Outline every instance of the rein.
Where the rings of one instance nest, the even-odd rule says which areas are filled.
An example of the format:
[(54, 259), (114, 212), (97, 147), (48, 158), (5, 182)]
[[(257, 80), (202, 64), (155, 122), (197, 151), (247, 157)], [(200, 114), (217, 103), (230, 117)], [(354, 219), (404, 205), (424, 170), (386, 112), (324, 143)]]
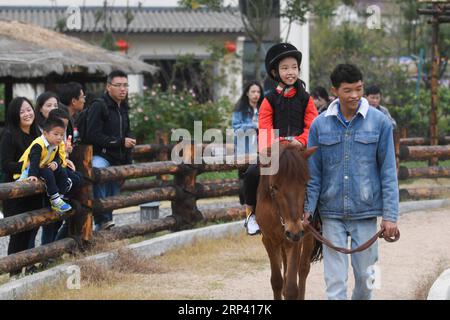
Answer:
[(319, 231), (316, 230), (312, 225), (308, 224), (303, 226), (307, 228), (311, 232), (315, 239), (324, 244), (335, 251), (340, 252), (346, 254), (351, 254), (357, 252), (363, 251), (370, 247), (378, 238), (384, 238), (385, 241), (390, 242), (397, 242), (400, 238), (400, 231), (398, 230), (393, 238), (385, 236), (384, 233), (385, 229), (384, 228), (379, 231), (367, 241), (361, 245), (354, 249), (350, 249), (346, 248), (338, 247), (334, 245), (327, 239), (322, 236)]

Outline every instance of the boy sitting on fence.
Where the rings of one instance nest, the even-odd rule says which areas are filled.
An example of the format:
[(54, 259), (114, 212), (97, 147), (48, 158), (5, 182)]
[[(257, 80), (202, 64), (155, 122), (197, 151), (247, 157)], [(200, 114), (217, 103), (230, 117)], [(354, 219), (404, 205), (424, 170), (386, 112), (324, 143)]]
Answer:
[(72, 210), (71, 206), (61, 199), (61, 195), (66, 193), (72, 188), (72, 181), (68, 177), (66, 169), (67, 164), (64, 138), (64, 134), (66, 129), (64, 123), (61, 119), (53, 118), (48, 118), (44, 124), (43, 129), (43, 133), (40, 137), (36, 138), (26, 150), (19, 160), (22, 164), (21, 174), (14, 175), (14, 179), (36, 181), (40, 178), (44, 180), (51, 205), (52, 210), (60, 214)]

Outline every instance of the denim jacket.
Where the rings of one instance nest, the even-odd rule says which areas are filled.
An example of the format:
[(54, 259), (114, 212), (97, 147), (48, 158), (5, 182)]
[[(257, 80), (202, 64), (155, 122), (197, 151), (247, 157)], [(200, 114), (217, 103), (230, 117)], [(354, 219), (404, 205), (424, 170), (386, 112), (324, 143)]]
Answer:
[[(234, 111), (232, 115), (232, 126), (235, 131), (235, 137), (234, 141), (236, 149), (236, 154), (240, 155), (248, 153), (255, 153), (257, 150), (257, 139), (256, 134), (258, 127), (257, 128), (258, 111), (253, 111), (253, 109), (249, 107), (248, 112), (238, 111)], [(244, 141), (244, 145), (238, 144), (238, 137), (241, 137), (241, 139), (245, 139)], [(250, 129), (255, 130), (254, 134), (248, 131)], [(243, 136), (245, 132), (247, 136)]]
[[(256, 122), (252, 121), (254, 120), (254, 114), (249, 108), (249, 112), (235, 111), (232, 114), (232, 126), (234, 130), (236, 130), (241, 129), (245, 131), (249, 129), (257, 129), (257, 120)], [(256, 115), (256, 120), (257, 118), (257, 113)]]
[(317, 206), (322, 217), (333, 218), (360, 219), (381, 216), (388, 221), (396, 222), (398, 218), (398, 211), (399, 195), (393, 137), (393, 131), (391, 122), (382, 112), (370, 107), (366, 99), (362, 98), (360, 106), (355, 116), (346, 128), (343, 122), (338, 116), (339, 100), (335, 100), (329, 107), (327, 111), (318, 116), (311, 125), (308, 141), (308, 147), (318, 146), (317, 150), (308, 160), (311, 179), (307, 186), (307, 198), (305, 202), (305, 212), (314, 213)]

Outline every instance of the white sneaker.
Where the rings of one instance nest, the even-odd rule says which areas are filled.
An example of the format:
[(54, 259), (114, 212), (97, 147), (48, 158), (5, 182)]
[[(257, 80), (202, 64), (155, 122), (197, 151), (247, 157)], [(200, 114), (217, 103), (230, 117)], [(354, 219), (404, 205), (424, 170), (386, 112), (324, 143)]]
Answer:
[(245, 226), (247, 230), (247, 234), (250, 235), (254, 235), (262, 233), (260, 231), (260, 230), (259, 226), (256, 221), (256, 217), (254, 213), (252, 213), (247, 219), (245, 223)]
[(104, 222), (96, 225), (96, 231), (109, 230), (116, 225), (115, 224), (113, 221), (106, 221)]

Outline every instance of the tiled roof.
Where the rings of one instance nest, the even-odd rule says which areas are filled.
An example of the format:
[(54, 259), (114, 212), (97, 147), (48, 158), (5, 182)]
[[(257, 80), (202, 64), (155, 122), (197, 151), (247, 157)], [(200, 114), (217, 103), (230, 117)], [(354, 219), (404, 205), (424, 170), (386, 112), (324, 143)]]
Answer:
[[(194, 10), (189, 10), (178, 8), (130, 7), (130, 11), (134, 17), (128, 28), (130, 33), (243, 33), (244, 29), (239, 12), (230, 10), (220, 12), (202, 9)], [(0, 20), (15, 20), (33, 24), (50, 29), (56, 29), (58, 24), (65, 25), (66, 11), (67, 7), (38, 7), (0, 6)], [(82, 18), (82, 23), (81, 30), (70, 30), (81, 32), (103, 32), (105, 23), (103, 18), (99, 19), (96, 24), (96, 18), (103, 13), (103, 7), (86, 7), (81, 8)], [(111, 32), (126, 32), (126, 7), (109, 7), (106, 22), (108, 26), (111, 22)], [(63, 31), (69, 31), (64, 28)]]

